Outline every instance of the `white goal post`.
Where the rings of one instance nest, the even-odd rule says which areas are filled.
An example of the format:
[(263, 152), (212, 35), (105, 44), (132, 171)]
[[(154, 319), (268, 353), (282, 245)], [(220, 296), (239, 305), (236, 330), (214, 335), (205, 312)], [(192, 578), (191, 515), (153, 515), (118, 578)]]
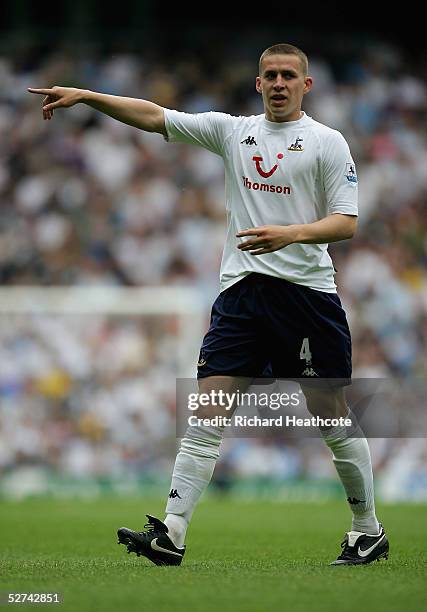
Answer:
[(103, 286), (55, 287), (26, 286), (15, 286), (11, 287), (0, 287), (0, 315), (50, 314), (61, 315), (72, 315), (99, 314), (127, 316), (159, 316), (176, 315), (178, 322), (177, 377), (195, 377), (198, 353), (206, 326), (206, 308), (200, 292), (190, 288), (172, 287), (151, 287), (135, 288)]

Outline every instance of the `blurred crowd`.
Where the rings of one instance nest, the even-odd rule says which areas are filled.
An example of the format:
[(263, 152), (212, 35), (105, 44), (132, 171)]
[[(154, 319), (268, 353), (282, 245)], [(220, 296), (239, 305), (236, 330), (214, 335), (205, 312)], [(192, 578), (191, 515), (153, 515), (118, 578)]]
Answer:
[[(52, 121), (42, 121), (41, 98), (30, 95), (25, 88), (58, 85), (75, 86), (118, 95), (146, 98), (166, 107), (194, 113), (215, 110), (244, 115), (262, 113), (261, 100), (254, 87), (257, 65), (241, 57), (216, 64), (213, 74), (196, 55), (163, 60), (126, 53), (75, 55), (63, 50), (25, 63), (0, 56), (0, 285), (48, 285), (187, 286), (199, 290), (207, 311), (218, 290), (218, 273), (225, 231), (223, 170), (222, 159), (200, 148), (166, 143), (160, 135), (144, 133), (102, 115), (83, 105), (55, 112)], [(305, 99), (304, 110), (312, 117), (342, 132), (349, 143), (359, 174), (360, 212), (358, 234), (353, 240), (330, 246), (337, 272), (338, 289), (353, 333), (354, 377), (426, 377), (427, 367), (427, 78), (416, 72), (398, 48), (382, 45), (365, 48), (348, 63), (331, 62), (320, 54), (309, 57), (315, 88)], [(179, 339), (174, 318), (0, 316), (0, 468), (6, 475), (21, 465), (42, 465), (45, 469), (81, 477), (169, 471), (175, 449), (174, 430), (175, 356)], [(303, 446), (228, 440), (218, 473), (245, 476), (261, 473), (281, 478), (333, 476), (333, 465), (319, 440)], [(415, 481), (427, 497), (427, 455), (418, 441), (375, 441), (374, 460), (386, 483), (391, 473), (402, 474), (400, 486), (391, 478), (392, 498), (410, 496)], [(399, 456), (409, 469), (395, 469)]]

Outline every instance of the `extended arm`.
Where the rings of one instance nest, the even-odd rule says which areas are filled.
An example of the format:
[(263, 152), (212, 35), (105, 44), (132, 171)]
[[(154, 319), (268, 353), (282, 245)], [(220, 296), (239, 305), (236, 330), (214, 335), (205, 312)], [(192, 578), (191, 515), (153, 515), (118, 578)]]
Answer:
[(255, 228), (251, 228), (237, 233), (236, 237), (241, 237), (252, 236), (254, 237), (239, 244), (238, 248), (243, 251), (250, 251), (250, 255), (258, 255), (273, 252), (294, 243), (316, 244), (329, 243), (352, 238), (356, 230), (357, 224), (357, 217), (343, 214), (336, 213), (328, 216), (318, 221), (307, 224), (298, 224), (285, 226), (275, 225), (263, 226)]
[(166, 132), (163, 107), (149, 101), (133, 98), (123, 97), (100, 93), (74, 88), (56, 86), (52, 88), (44, 89), (27, 88), (29, 92), (44, 95), (43, 104), (43, 118), (50, 120), (55, 109), (63, 107), (70, 107), (78, 103), (84, 103), (101, 112), (127, 124), (149, 132), (156, 132), (166, 136)]

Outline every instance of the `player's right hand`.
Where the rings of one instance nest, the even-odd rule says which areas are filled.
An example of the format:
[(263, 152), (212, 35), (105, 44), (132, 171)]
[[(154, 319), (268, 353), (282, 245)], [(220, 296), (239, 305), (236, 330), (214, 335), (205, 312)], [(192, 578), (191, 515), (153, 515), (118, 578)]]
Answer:
[(30, 93), (40, 94), (45, 96), (42, 103), (43, 119), (51, 120), (55, 108), (66, 107), (70, 107), (82, 100), (81, 99), (82, 90), (75, 88), (54, 86), (53, 88), (40, 89), (34, 88), (27, 88)]

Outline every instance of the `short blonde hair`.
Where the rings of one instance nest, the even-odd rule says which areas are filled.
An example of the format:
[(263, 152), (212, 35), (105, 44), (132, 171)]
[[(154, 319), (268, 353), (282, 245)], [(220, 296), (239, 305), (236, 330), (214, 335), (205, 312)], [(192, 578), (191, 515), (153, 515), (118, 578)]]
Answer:
[(266, 49), (262, 54), (259, 61), (259, 72), (261, 75), (262, 69), (262, 63), (265, 57), (272, 55), (296, 55), (300, 60), (304, 76), (308, 75), (308, 59), (306, 54), (302, 50), (295, 46), (289, 44), (281, 43), (272, 46)]

